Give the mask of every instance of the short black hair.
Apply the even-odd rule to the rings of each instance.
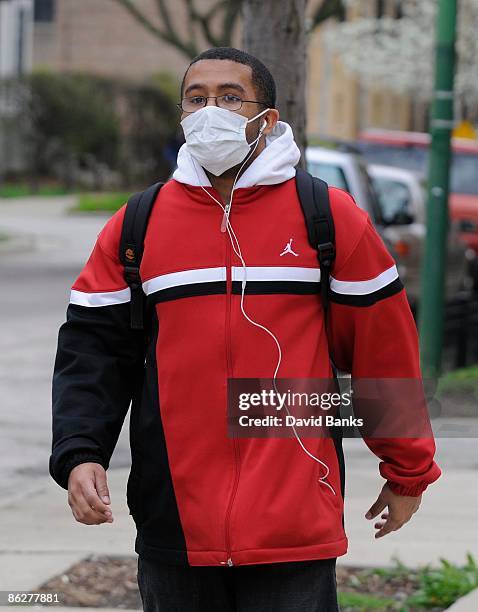
[[[183,77],[181,85],[181,97],[183,96],[184,84],[189,68],[194,64],[202,60],[228,60],[248,66],[252,69],[252,82],[260,100],[266,104],[269,108],[275,108],[276,104],[276,85],[273,76],[269,70],[259,59],[244,51],[230,47],[216,47],[205,51],[195,57],[190,63]]]

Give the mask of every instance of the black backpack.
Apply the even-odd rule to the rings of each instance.
[[[143,247],[148,221],[157,196],[164,183],[157,182],[142,192],[135,193],[129,198],[126,208],[120,241],[119,256],[124,268],[124,277],[131,291],[131,329],[143,329],[145,295],[143,291],[139,270],[143,252]],[[320,289],[324,314],[327,318],[330,267],[335,257],[335,234],[333,218],[331,213],[327,183],[297,167],[296,176],[296,186],[307,227],[309,243],[317,252],[321,272]]]

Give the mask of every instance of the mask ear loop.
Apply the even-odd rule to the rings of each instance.
[[[239,176],[244,166],[256,150],[263,131],[267,125],[267,123],[265,120],[261,129],[260,129],[257,137],[250,145],[255,145],[253,149],[247,154],[234,180],[232,188],[229,202],[224,209],[224,213],[221,225],[221,232],[225,232],[229,222],[229,218],[230,212],[232,206],[232,202],[234,190]],[[259,114],[250,121],[258,118],[262,113]],[[267,112],[268,108],[263,112]]]
[[[232,226],[229,220],[229,210],[219,201],[201,185],[194,158],[191,157],[193,164],[200,186],[206,194],[218,204],[224,212],[223,222],[221,226],[221,232],[227,229],[233,251],[240,260],[243,268],[243,278],[241,284],[241,300],[240,305],[243,316],[253,325],[263,330],[271,336],[277,346],[278,352],[278,359],[272,380],[275,391],[279,394],[276,384],[277,375],[282,359],[282,350],[279,341],[273,332],[263,325],[251,319],[244,309],[244,299],[247,280],[247,267],[243,257],[239,242]],[[336,493],[332,485],[326,481],[330,473],[330,469],[327,464],[314,455],[306,448],[297,432],[294,424],[291,424],[294,434],[302,449],[306,454],[325,468],[326,472],[323,476],[319,477],[318,483],[327,486],[335,496]],[[260,138],[266,126],[265,124],[261,129],[254,148],[246,157],[237,174],[234,181],[229,204],[230,209],[232,202],[232,197],[237,179],[244,165],[256,149]],[[291,416],[286,402],[284,405],[289,416]],[[224,224],[224,230],[222,229]]]

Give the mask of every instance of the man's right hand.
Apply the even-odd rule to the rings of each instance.
[[[107,522],[112,524],[113,518],[110,508],[110,500],[107,482],[106,472],[102,465],[92,462],[87,462],[76,466],[71,470],[68,481],[68,503],[76,520],[81,523],[88,525],[95,525]]]

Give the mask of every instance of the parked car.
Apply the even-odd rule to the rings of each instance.
[[[383,218],[386,224],[385,231],[407,267],[407,290],[412,296],[419,295],[420,281],[420,271],[422,266],[424,242],[426,231],[425,178],[422,174],[394,167],[369,164],[368,170],[373,182],[381,205]],[[449,227],[447,247],[446,294],[452,296],[471,286],[470,268],[476,259],[476,254],[460,240],[460,223],[452,220]]]
[[[460,221],[460,238],[478,254],[478,141],[458,138],[452,138],[452,161],[450,177],[450,218]],[[369,129],[361,132],[355,145],[369,163],[399,167],[426,174],[429,155],[430,137],[427,133],[409,132],[375,129]]]
[[[341,145],[337,148],[317,147],[308,147],[306,151],[307,167],[310,173],[323,179],[330,185],[344,189],[352,194],[358,205],[369,213],[371,219],[395,260],[411,306],[414,311],[419,300],[420,286],[420,262],[425,233],[424,220],[419,221],[409,207],[406,212],[409,216],[387,218],[388,209],[383,207],[367,168],[367,164],[363,156],[351,147]],[[454,276],[446,283],[446,300],[452,299],[467,277],[467,262],[462,252],[461,264],[455,259],[449,262],[449,276]],[[416,191],[416,185],[412,188]]]
[[[306,149],[307,170],[313,175],[323,179],[330,185],[343,189],[351,193],[359,206],[368,212],[375,225],[380,229],[384,225],[382,217],[380,204],[371,179],[367,171],[367,164],[363,156],[352,148],[341,144],[338,148],[311,146]]]

